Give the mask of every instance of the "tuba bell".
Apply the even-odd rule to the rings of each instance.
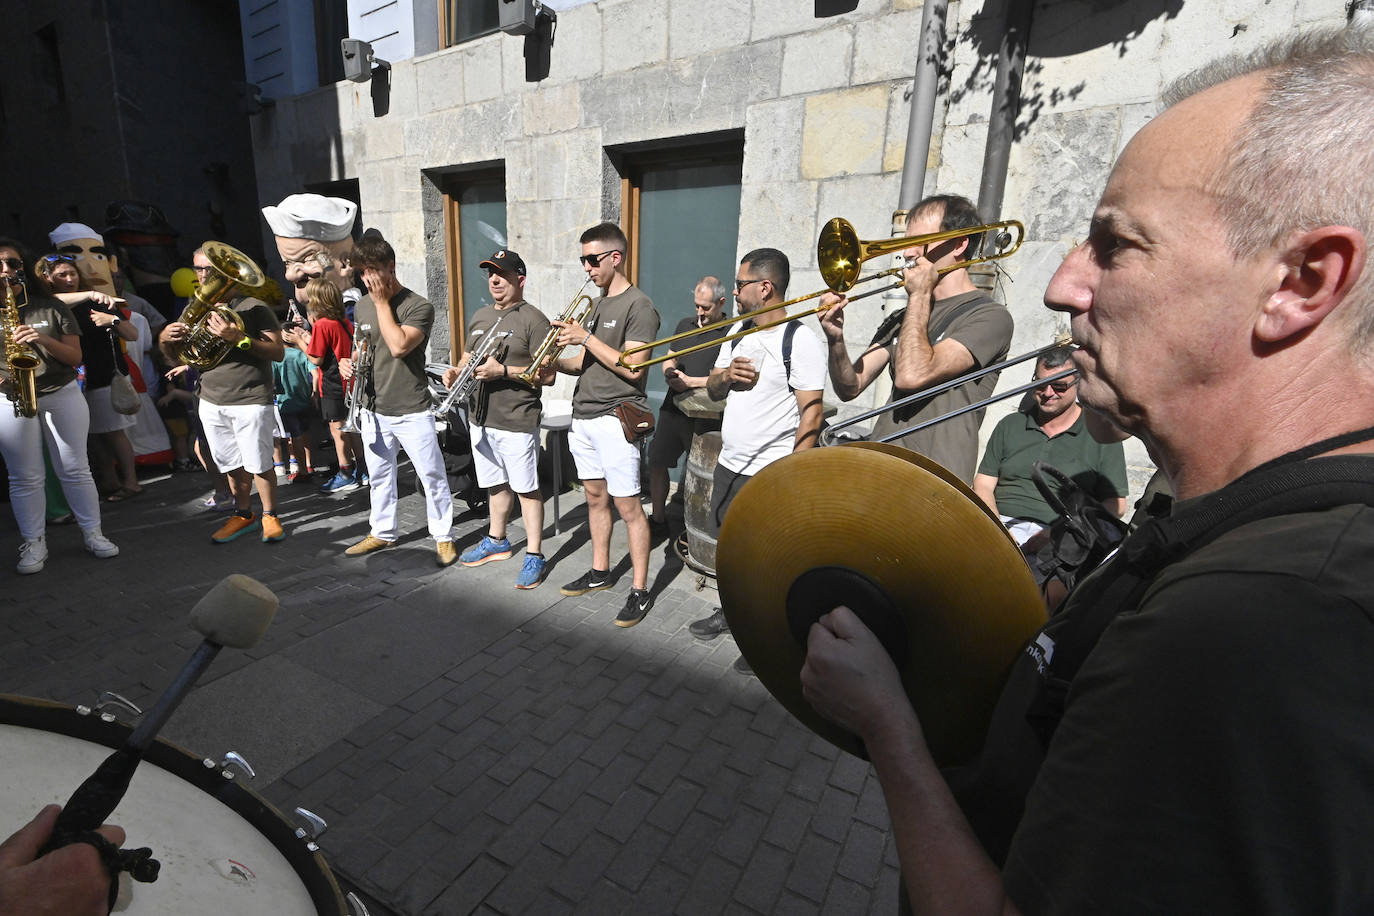
[[[209,330],[206,325],[210,314],[218,314],[246,334],[246,328],[240,313],[222,303],[236,294],[262,298],[270,303],[280,300],[280,291],[276,282],[267,277],[255,262],[236,248],[222,242],[208,241],[201,248],[214,269],[196,290],[178,320],[190,328],[190,335],[180,357],[183,363],[202,371],[216,367],[235,346]]]

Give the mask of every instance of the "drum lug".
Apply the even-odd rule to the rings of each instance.
[[[94,707],[95,711],[99,712],[102,719],[107,722],[115,722],[116,716],[110,710],[123,711],[131,717],[141,716],[143,712],[140,707],[120,694],[110,691],[104,691],[98,697]]]
[[[311,841],[308,845],[314,852],[317,848],[313,841],[319,838],[327,828],[327,824],[321,817],[302,807],[295,807],[294,812],[301,824],[295,831],[297,837]]]
[[[349,891],[345,898],[350,910],[350,916],[370,916],[369,910],[353,891]]]
[[[219,766],[227,778],[233,778],[233,771],[229,768],[236,767],[250,779],[254,779],[256,775],[255,771],[245,758],[237,752],[231,750],[226,753]]]

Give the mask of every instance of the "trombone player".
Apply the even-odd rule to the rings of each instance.
[[[837,396],[848,402],[868,388],[885,368],[893,379],[892,401],[1005,359],[1013,332],[1013,320],[1007,308],[987,297],[972,282],[965,266],[938,275],[938,270],[977,255],[978,236],[968,236],[905,249],[909,267],[903,275],[908,306],[885,319],[859,358],[851,360],[844,338],[844,312],[848,301],[842,294],[826,293],[820,304],[831,306],[819,319],[827,340],[830,377]],[[898,444],[931,458],[971,485],[975,471],[979,429],[984,411],[978,410],[894,440]],[[992,373],[878,418],[870,438],[875,439],[989,397],[996,386],[998,373]],[[916,236],[981,225],[983,221],[971,201],[956,195],[934,195],[919,202],[908,215],[906,234]]]
[[[443,383],[451,388],[478,351],[486,352],[485,360],[473,367],[472,377],[478,380],[469,417],[471,448],[478,485],[488,490],[489,532],[458,558],[464,567],[474,567],[509,558],[512,552],[505,528],[517,496],[526,531],[526,553],[514,587],[532,590],[542,582],[545,564],[542,547],[543,501],[538,478],[539,430],[543,406],[537,388],[516,379],[531,366],[532,355],[552,327],[546,316],[524,298],[527,268],[520,254],[504,248],[481,262],[478,268],[486,270],[493,304],[479,309],[469,324],[467,338],[468,348],[458,366],[444,371]],[[487,335],[497,334],[502,342],[494,345]]]

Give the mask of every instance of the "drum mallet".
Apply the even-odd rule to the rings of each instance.
[[[191,625],[205,637],[184,667],[121,747],[110,755],[74,793],[62,809],[44,853],[76,841],[93,842],[108,865],[129,869],[138,881],[154,881],[159,863],[149,858],[152,850],[133,850],[122,854],[108,843],[103,846],[91,839],[104,840],[94,832],[112,814],[127,790],[136,768],[157,734],[223,646],[242,649],[251,648],[262,638],[276,611],[279,602],[273,592],[258,581],[239,573],[225,577],[198,601],[191,611]],[[132,857],[141,851],[138,861],[111,861],[111,855]]]

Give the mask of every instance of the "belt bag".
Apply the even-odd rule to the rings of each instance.
[[[614,407],[614,413],[620,422],[627,442],[634,443],[648,436],[653,432],[655,420],[652,412],[629,402],[623,402]]]

